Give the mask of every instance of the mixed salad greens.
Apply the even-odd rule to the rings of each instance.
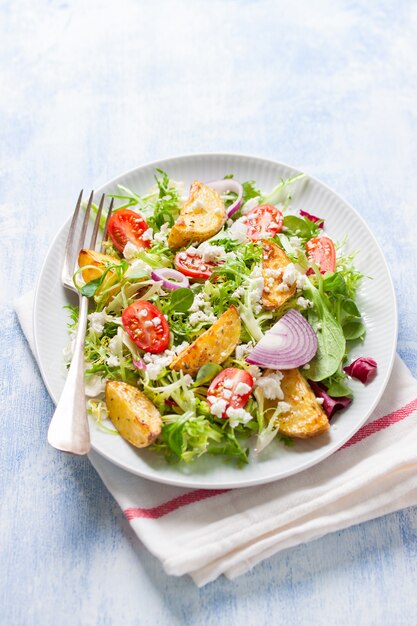
[[[183,186],[158,169],[155,187],[143,196],[120,185],[115,200],[119,205],[109,221],[109,239],[103,245],[105,254],[82,250],[74,284],[91,300],[85,346],[87,408],[100,427],[111,433],[120,433],[135,444],[120,426],[123,414],[113,419],[111,405],[112,380],[138,390],[158,413],[159,427],[138,445],[160,453],[172,462],[190,462],[204,454],[219,455],[242,464],[248,462],[249,441],[259,454],[275,438],[290,446],[294,437],[306,437],[326,432],[333,411],[348,406],[353,399],[345,369],[351,345],[363,340],[366,330],[355,296],[363,275],[354,267],[354,255],[343,253],[344,242],[333,242],[320,218],[295,208],[292,193],[302,181],[302,174],[282,181],[267,195],[252,181],[240,183],[231,175],[207,185],[195,182],[188,200]],[[357,359],[353,375],[366,382],[374,376],[377,367],[372,359]],[[71,333],[77,325],[77,310],[71,309]],[[221,338],[222,321],[235,329]]]

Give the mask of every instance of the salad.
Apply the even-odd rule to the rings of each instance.
[[[119,205],[108,222],[108,240],[103,243],[103,251],[81,250],[74,284],[91,302],[85,345],[87,407],[99,426],[110,434],[120,435],[137,448],[147,448],[175,463],[188,463],[205,454],[217,455],[240,464],[248,463],[251,453],[260,454],[273,440],[292,446],[294,439],[324,435],[329,428],[332,415],[352,403],[350,376],[369,383],[377,373],[375,360],[363,357],[348,365],[350,348],[364,339],[366,329],[355,297],[363,276],[354,266],[354,255],[344,253],[344,242],[334,242],[321,217],[296,209],[296,189],[303,174],[282,181],[268,194],[257,188],[255,181],[238,182],[232,175],[207,183],[194,181],[188,194],[183,184],[170,179],[168,174],[158,169],[155,176],[156,185],[145,196],[121,186],[114,198]],[[77,308],[71,308],[70,333],[75,332],[78,316]]]

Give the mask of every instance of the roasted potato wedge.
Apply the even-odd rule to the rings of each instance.
[[[287,403],[291,406],[291,410],[285,413],[281,413],[277,419],[279,422],[279,432],[290,437],[299,438],[309,438],[326,432],[329,428],[329,421],[324,411],[321,406],[317,401],[313,392],[307,382],[298,369],[282,370],[283,378],[281,382],[281,386],[284,396],[283,401]],[[272,408],[277,406],[277,400],[265,400],[265,408]]]
[[[189,198],[185,202],[178,218],[171,230],[168,239],[168,244],[171,249],[177,249],[193,243],[203,242],[216,234],[222,227],[226,220],[227,214],[223,203],[220,197],[216,191],[208,186],[198,181],[194,181],[191,186]]]
[[[201,366],[209,362],[217,364],[223,363],[236,347],[240,339],[241,321],[236,307],[232,305],[225,311],[211,327],[203,333],[189,346],[182,351],[169,365],[170,369],[177,370],[182,370],[187,374],[195,375]]]
[[[115,381],[108,381],[106,385],[105,396],[109,417],[115,427],[123,438],[136,447],[140,448],[149,447],[161,432],[162,422],[160,413],[152,403],[140,390],[133,386],[123,382]]]
[[[288,291],[281,291],[280,286],[282,283],[282,275],[274,276],[274,273],[278,270],[283,269],[291,262],[283,249],[278,245],[271,241],[264,240],[262,243],[263,249],[262,272],[265,284],[262,297],[263,306],[268,309],[274,309],[278,308],[294,295],[296,288],[295,284],[290,287]]]
[[[104,272],[107,263],[118,263],[119,259],[110,255],[103,254],[94,250],[81,249],[78,259],[78,264],[80,268],[87,267],[82,272],[83,279],[86,283],[99,277]],[[117,278],[114,271],[110,270],[105,278],[103,283],[99,288],[98,293],[107,289],[116,282]],[[114,290],[108,292],[109,294],[109,298],[114,294]],[[88,267],[86,266],[95,266],[93,267]]]

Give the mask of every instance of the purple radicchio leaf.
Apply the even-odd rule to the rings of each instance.
[[[347,407],[352,403],[352,399],[346,396],[334,398],[329,395],[324,385],[323,384],[308,380],[308,382],[314,393],[317,398],[322,398],[323,400],[322,406],[328,418],[330,419],[336,411],[343,409]]]
[[[365,384],[371,382],[375,378],[377,371],[377,364],[375,360],[371,358],[367,357],[359,357],[348,366],[344,368],[344,371],[350,376],[359,380]]]
[[[302,217],[305,217],[314,223],[317,223],[318,227],[318,228],[323,229],[324,225],[324,219],[320,218],[301,209],[300,208],[299,212]]]

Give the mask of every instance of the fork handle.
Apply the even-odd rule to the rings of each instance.
[[[84,372],[84,346],[88,309],[88,299],[80,294],[79,303],[79,313],[78,328],[76,336],[73,355],[64,388],[51,421],[48,432],[48,441],[50,445],[59,450],[81,455],[87,453],[90,449],[90,438],[85,397]]]

